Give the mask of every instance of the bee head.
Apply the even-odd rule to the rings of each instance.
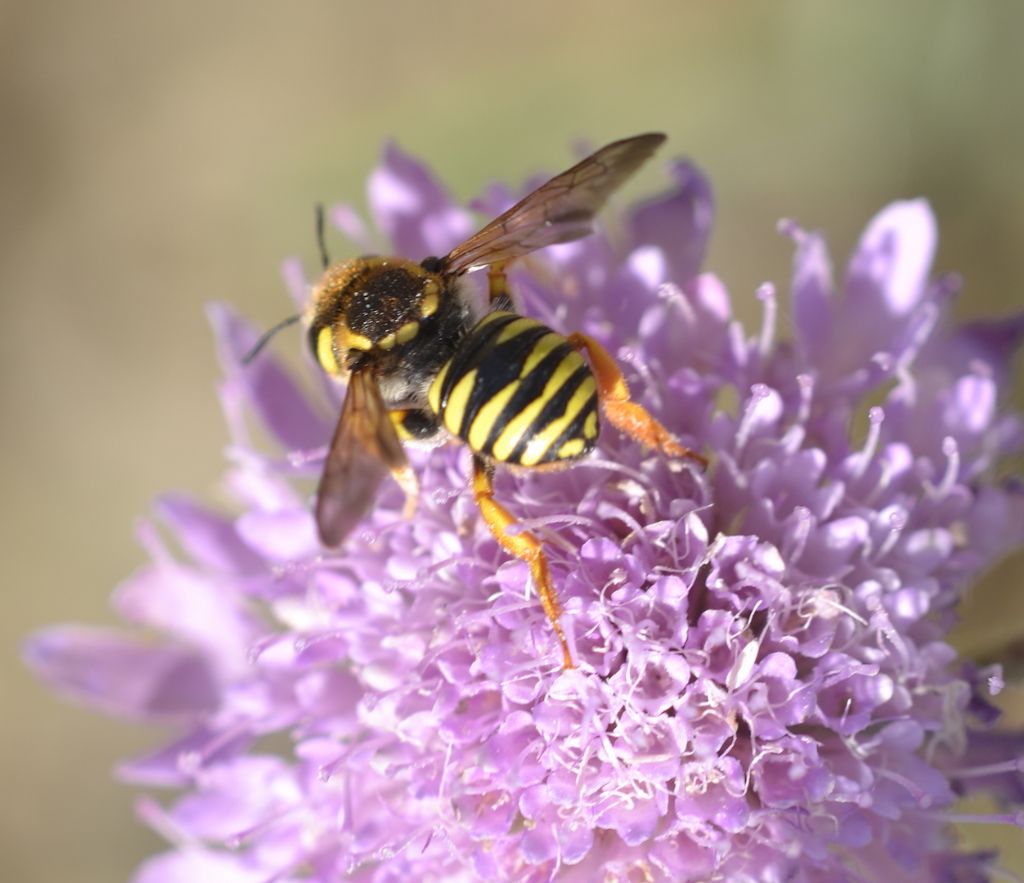
[[[309,342],[316,358],[328,374],[345,375],[355,362],[390,351],[411,341],[420,333],[422,323],[437,312],[443,282],[438,275],[413,262],[396,258],[369,257],[352,260],[328,269],[314,291],[309,329]]]

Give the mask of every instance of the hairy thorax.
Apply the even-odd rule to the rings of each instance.
[[[367,367],[372,370],[388,406],[423,405],[430,381],[455,351],[471,324],[468,294],[458,280],[433,272],[414,262],[399,258],[370,257],[351,260],[329,268],[315,289],[307,317],[310,345],[319,363],[330,375],[343,378],[353,371]]]

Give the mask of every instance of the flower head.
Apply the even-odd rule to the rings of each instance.
[[[220,391],[233,439],[227,480],[242,513],[229,517],[178,495],[162,499],[140,533],[153,562],[118,589],[115,602],[122,616],[159,638],[69,627],[42,633],[28,645],[31,663],[57,686],[110,711],[173,724],[180,733],[170,745],[121,769],[131,782],[183,791],[165,804],[144,800],[140,812],[177,847],[143,866],[136,883],[374,880],[784,881],[987,879],[991,856],[956,852],[947,809],[972,784],[1021,804],[1020,737],[987,733],[986,675],[964,666],[944,639],[969,579],[1023,539],[1024,494],[994,479],[998,460],[1022,448],[1024,423],[998,406],[1024,320],[957,327],[947,316],[955,282],[929,276],[937,229],[924,201],[895,203],[872,220],[838,284],[822,237],[788,222],[781,228],[794,242],[793,339],[778,339],[776,291],[761,288],[763,324],[751,333],[735,321],[724,285],[700,269],[713,215],[709,185],[693,165],[677,162],[672,192],[627,212],[617,237],[596,236],[534,255],[511,276],[522,309],[558,329],[592,334],[624,364],[634,395],[680,438],[713,458],[708,471],[653,455],[608,428],[595,457],[565,472],[498,477],[497,494],[544,541],[579,668],[566,671],[524,564],[503,554],[479,516],[467,486],[468,453],[457,446],[411,454],[423,489],[418,513],[405,520],[400,489],[385,485],[377,507],[340,553],[318,547],[308,495],[340,396],[316,376],[302,387],[270,356],[242,366],[256,331],[225,305],[210,310],[226,372]],[[475,226],[420,164],[391,146],[369,183],[373,217],[390,250],[415,257],[446,252]],[[343,206],[332,215],[339,228],[379,252],[354,212]],[[476,207],[497,214],[513,196],[496,189]],[[252,420],[286,453],[269,454],[251,435]],[[286,273],[300,303],[307,287],[292,263]]]

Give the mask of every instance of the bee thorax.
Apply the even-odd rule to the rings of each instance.
[[[371,346],[386,350],[412,339],[418,333],[420,320],[425,318],[423,308],[424,300],[436,310],[438,284],[424,271],[417,266],[403,266],[404,261],[400,264],[375,267],[353,280],[347,293],[344,318],[350,334],[370,342]]]

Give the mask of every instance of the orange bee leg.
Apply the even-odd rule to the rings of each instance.
[[[658,449],[671,456],[691,458],[706,469],[709,461],[704,456],[679,444],[667,429],[644,408],[631,400],[628,387],[620,369],[610,354],[596,341],[586,335],[577,332],[569,335],[567,339],[572,348],[585,351],[591,364],[597,384],[599,401],[605,414],[613,425],[645,446]]]
[[[409,464],[392,470],[392,476],[401,488],[405,495],[405,501],[403,509],[403,517],[410,520],[415,514],[418,505],[419,493],[419,481]]]
[[[503,297],[511,304],[511,294],[508,285],[508,281],[504,263],[494,263],[488,269],[488,278],[489,300],[491,304]]]
[[[417,507],[419,495],[419,483],[416,475],[407,461],[404,465],[393,468],[390,473],[406,495],[403,511],[404,518],[413,518]],[[421,412],[415,409],[395,409],[388,412],[396,433],[401,441],[417,440],[421,432],[418,418]]]
[[[506,551],[526,563],[530,568],[543,608],[562,648],[564,668],[571,669],[574,665],[566,637],[559,620],[562,610],[551,581],[548,565],[539,540],[526,530],[510,535],[507,529],[517,523],[510,513],[494,499],[492,479],[493,471],[481,458],[474,456],[472,486],[474,497],[484,519],[498,543]]]

